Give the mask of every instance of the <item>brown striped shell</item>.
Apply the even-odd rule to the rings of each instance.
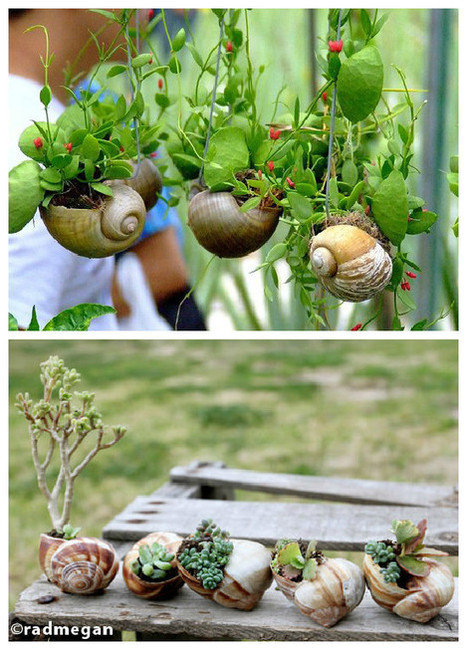
[[[188,211],[188,224],[197,240],[205,249],[221,258],[236,258],[244,256],[260,248],[272,235],[277,227],[282,210],[278,208],[253,208],[245,212],[240,212],[240,207],[235,197],[230,192],[216,192],[204,191],[197,194],[191,199]]]
[[[357,565],[343,558],[324,558],[323,563],[318,564],[315,578],[311,580],[293,581],[274,572],[273,575],[277,585],[284,595],[296,605],[302,613],[324,627],[331,627],[357,607],[363,598],[365,589],[365,584],[362,571]]]
[[[116,185],[123,184],[131,188],[139,194],[143,200],[145,205],[146,211],[148,211],[157,203],[158,195],[162,189],[162,177],[157,167],[147,158],[143,158],[140,162],[138,173],[133,177],[125,179],[119,179],[108,182],[109,185],[113,187]],[[135,171],[138,167],[136,162],[129,161]]]
[[[183,539],[174,533],[166,532],[156,532],[149,535],[136,542],[124,558],[123,567],[123,578],[128,588],[136,595],[149,600],[154,600],[166,598],[173,596],[185,583],[178,573],[170,579],[158,582],[143,580],[134,573],[131,568],[131,564],[138,558],[139,552],[139,548],[144,545],[150,545],[156,542],[164,547],[171,553],[175,554]],[[171,564],[175,567],[176,563],[174,558]]]
[[[392,259],[383,247],[372,236],[356,226],[344,224],[339,224],[327,228],[312,238],[310,248],[310,257],[313,270],[321,283],[332,295],[345,301],[356,302],[367,300],[383,290],[389,282],[392,274]]]
[[[373,598],[377,604],[402,617],[422,623],[427,622],[437,615],[443,607],[450,602],[454,593],[454,580],[451,572],[446,565],[428,558],[422,560],[430,566],[429,574],[424,577],[411,576],[404,590],[395,583],[386,583],[378,565],[373,560],[370,555],[364,554],[363,569],[366,581]]]
[[[272,576],[270,568],[271,554],[263,545],[253,541],[237,539],[229,539],[233,544],[233,549],[228,562],[224,569],[224,578],[217,588],[211,590],[205,589],[199,580],[191,574],[177,561],[178,570],[183,579],[193,591],[225,607],[249,611],[255,607],[271,584]]]
[[[113,197],[106,197],[99,209],[68,208],[64,206],[50,205],[46,209],[40,206],[40,214],[50,234],[65,248],[81,256],[92,258],[100,258],[113,255],[126,249],[138,240],[143,229],[146,216],[146,210],[142,197],[135,191],[122,183],[113,187]]]
[[[106,588],[114,578],[118,570],[119,563],[114,548],[106,541],[91,537],[81,537],[70,540],[61,540],[42,534],[39,552],[41,565],[48,579],[59,587],[64,592],[83,595],[95,593]]]

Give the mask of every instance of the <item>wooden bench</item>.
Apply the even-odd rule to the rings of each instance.
[[[417,522],[426,516],[428,520],[427,544],[447,551],[454,556],[458,555],[457,489],[445,486],[383,482],[263,473],[225,468],[219,463],[196,462],[187,467],[175,467],[170,474],[170,481],[149,496],[140,496],[104,527],[103,536],[113,543],[122,558],[134,541],[153,531],[166,530],[185,535],[193,531],[201,519],[211,517],[235,537],[253,539],[271,547],[280,536],[318,539],[321,550],[362,551],[367,540],[386,538],[393,518],[406,518]],[[304,616],[272,586],[255,610],[247,612],[224,608],[199,596],[185,586],[173,600],[151,602],[138,598],[127,590],[120,574],[103,595],[77,597],[63,594],[43,577],[21,593],[15,609],[15,619],[27,624],[42,625],[52,622],[60,625],[93,626],[110,625],[116,631],[137,631],[137,639],[278,640],[361,640],[454,641],[458,639],[457,590],[454,599],[429,624],[420,624],[397,617],[377,606],[367,591],[363,601],[349,616],[330,629],[320,627]],[[288,501],[235,501],[235,491],[239,489],[287,496]],[[303,502],[292,501],[292,497],[299,497]]]

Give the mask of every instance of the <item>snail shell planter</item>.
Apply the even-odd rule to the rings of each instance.
[[[188,224],[200,245],[210,252],[222,258],[235,258],[242,257],[260,248],[273,234],[278,224],[283,209],[276,207],[257,207],[244,212],[240,210],[241,202],[229,192],[213,192],[206,190],[195,195],[190,202],[188,212]]]
[[[92,258],[100,258],[113,255],[126,249],[137,241],[143,229],[147,211],[157,202],[157,194],[162,187],[160,173],[149,160],[145,159],[141,162],[139,172],[135,178],[109,181],[106,184],[113,188],[113,197],[103,197],[99,206],[91,209],[83,208],[74,208],[51,204],[46,208],[40,207],[40,214],[51,236],[65,248],[81,256]]]
[[[393,267],[390,254],[378,239],[358,226],[343,222],[331,225],[312,238],[310,245],[310,257],[312,268],[318,279],[328,292],[341,300],[353,302],[359,302],[369,299],[383,290],[390,281]],[[358,220],[351,218],[357,215],[350,214],[347,219],[351,222]]]
[[[136,543],[125,556],[123,563],[123,577],[128,589],[138,596],[145,599],[154,600],[169,598],[173,596],[184,585],[184,581],[178,573],[175,558],[171,563],[174,570],[167,579],[158,581],[142,579],[132,569],[132,564],[138,559],[140,548],[145,545],[150,546],[155,543],[163,546],[170,553],[175,554],[183,540],[178,535],[168,532],[155,532],[143,538]]]
[[[318,551],[314,551],[311,557],[315,564],[314,576],[307,579],[305,572],[293,567],[289,571],[276,562],[278,548],[276,544],[276,554],[271,565],[274,579],[280,591],[297,606],[300,612],[315,622],[325,627],[331,627],[348,614],[359,605],[363,598],[365,590],[365,583],[363,573],[357,565],[343,558],[328,558]]]
[[[87,595],[97,593],[104,590],[116,576],[119,564],[115,550],[112,545],[105,541],[91,537],[81,537],[69,540],[42,534],[40,537],[39,556],[41,567],[49,581],[55,584],[65,593]]]

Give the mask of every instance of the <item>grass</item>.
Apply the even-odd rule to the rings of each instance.
[[[220,460],[233,467],[274,472],[452,484],[457,482],[457,343],[453,341],[212,341],[18,341],[10,341],[10,598],[13,605],[21,589],[40,575],[37,559],[38,534],[50,527],[44,499],[39,493],[30,455],[26,423],[13,407],[17,391],[28,391],[35,400],[40,397],[39,364],[51,354],[62,356],[69,367],[76,367],[82,374],[80,389],[97,392],[96,402],[107,424],[126,424],[130,431],[117,446],[100,454],[84,471],[77,483],[71,522],[82,527],[87,534],[99,535],[102,527],[137,495],[151,493],[167,480],[170,468],[196,459]]]

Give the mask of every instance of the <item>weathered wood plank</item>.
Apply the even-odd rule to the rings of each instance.
[[[378,506],[363,506],[351,504],[308,504],[232,501],[193,499],[169,499],[140,496],[106,526],[103,532],[104,537],[110,540],[134,540],[154,531],[170,531],[183,535],[193,532],[202,519],[211,517],[222,527],[228,529],[232,537],[240,537],[256,540],[271,547],[281,537],[316,539],[321,549],[361,551],[369,539],[387,539],[393,518],[410,519],[417,522],[426,517],[428,521],[427,544],[456,555],[458,551],[457,510],[450,508],[433,508]]]
[[[421,624],[399,618],[376,605],[367,591],[361,605],[333,628],[327,629],[320,627],[301,614],[296,607],[271,586],[257,608],[250,612],[245,612],[224,608],[197,595],[185,587],[170,601],[149,602],[139,599],[128,591],[119,575],[104,594],[97,596],[74,596],[62,593],[43,578],[32,585],[21,594],[15,610],[16,618],[28,624],[44,624],[50,621],[63,625],[81,625],[93,626],[112,625],[115,630],[132,630],[160,635],[185,635],[194,640],[201,638],[210,639],[300,641],[314,640],[343,641],[457,641],[458,620],[457,611],[457,593],[449,605],[445,607],[440,615],[427,624]],[[37,603],[38,599],[50,594],[58,599],[46,605]]]
[[[322,500],[381,505],[430,506],[444,507],[457,506],[457,488],[450,486],[415,483],[391,482],[338,478],[269,473],[263,473],[245,470],[215,467],[208,463],[198,462],[185,467],[174,467],[170,473],[170,478],[174,483],[181,482],[201,486],[224,487],[277,494],[290,495]]]

